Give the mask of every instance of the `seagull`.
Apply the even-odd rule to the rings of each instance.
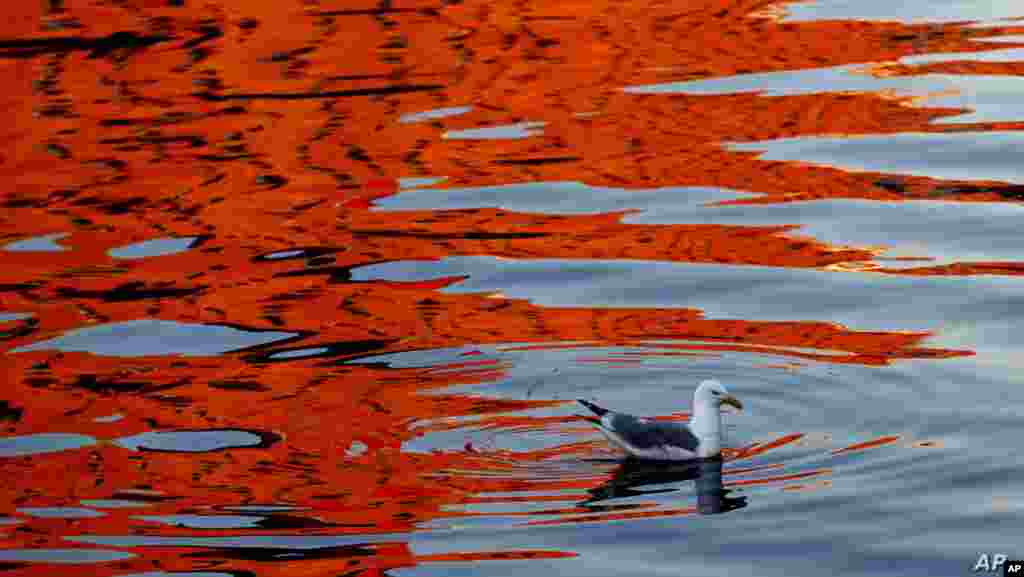
[[[711,458],[721,455],[721,405],[726,404],[742,410],[742,402],[730,395],[722,384],[714,380],[704,380],[695,390],[693,400],[693,411],[689,424],[653,421],[606,409],[581,399],[577,400],[599,417],[588,417],[612,443],[623,450],[631,457],[643,460],[676,461]]]

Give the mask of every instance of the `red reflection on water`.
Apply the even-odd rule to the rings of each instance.
[[[864,450],[894,443],[900,439],[901,437],[897,435],[886,435],[871,440],[853,444],[833,451],[834,455]]]
[[[732,460],[746,459],[798,441],[805,436],[803,433],[792,433],[762,444],[755,444],[748,447],[736,449],[730,449],[727,454],[722,457]]]

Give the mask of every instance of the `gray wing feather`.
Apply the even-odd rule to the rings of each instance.
[[[680,447],[695,453],[699,445],[699,440],[685,424],[668,422],[648,421],[641,420],[633,416],[619,413],[611,419],[610,428],[635,447],[642,449],[667,445]]]

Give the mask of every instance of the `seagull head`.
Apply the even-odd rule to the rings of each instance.
[[[721,383],[716,380],[706,380],[701,382],[694,394],[694,403],[706,404],[719,409],[724,403],[742,411],[743,406],[740,400],[729,394],[725,387]]]

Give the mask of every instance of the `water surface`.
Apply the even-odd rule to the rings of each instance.
[[[0,124],[0,230],[0,472],[0,569],[12,575],[42,577],[81,573],[106,577],[569,575],[966,575],[982,554],[1024,558],[1019,421],[1024,404],[1020,334],[1024,271],[1020,240],[1024,9],[1009,1],[589,3],[405,3],[53,2],[12,4],[0,28],[0,68],[8,82],[0,101],[12,121]],[[625,462],[585,418],[578,398],[650,418],[686,421],[697,382],[720,379],[747,409],[725,413],[722,459],[672,465]]]

